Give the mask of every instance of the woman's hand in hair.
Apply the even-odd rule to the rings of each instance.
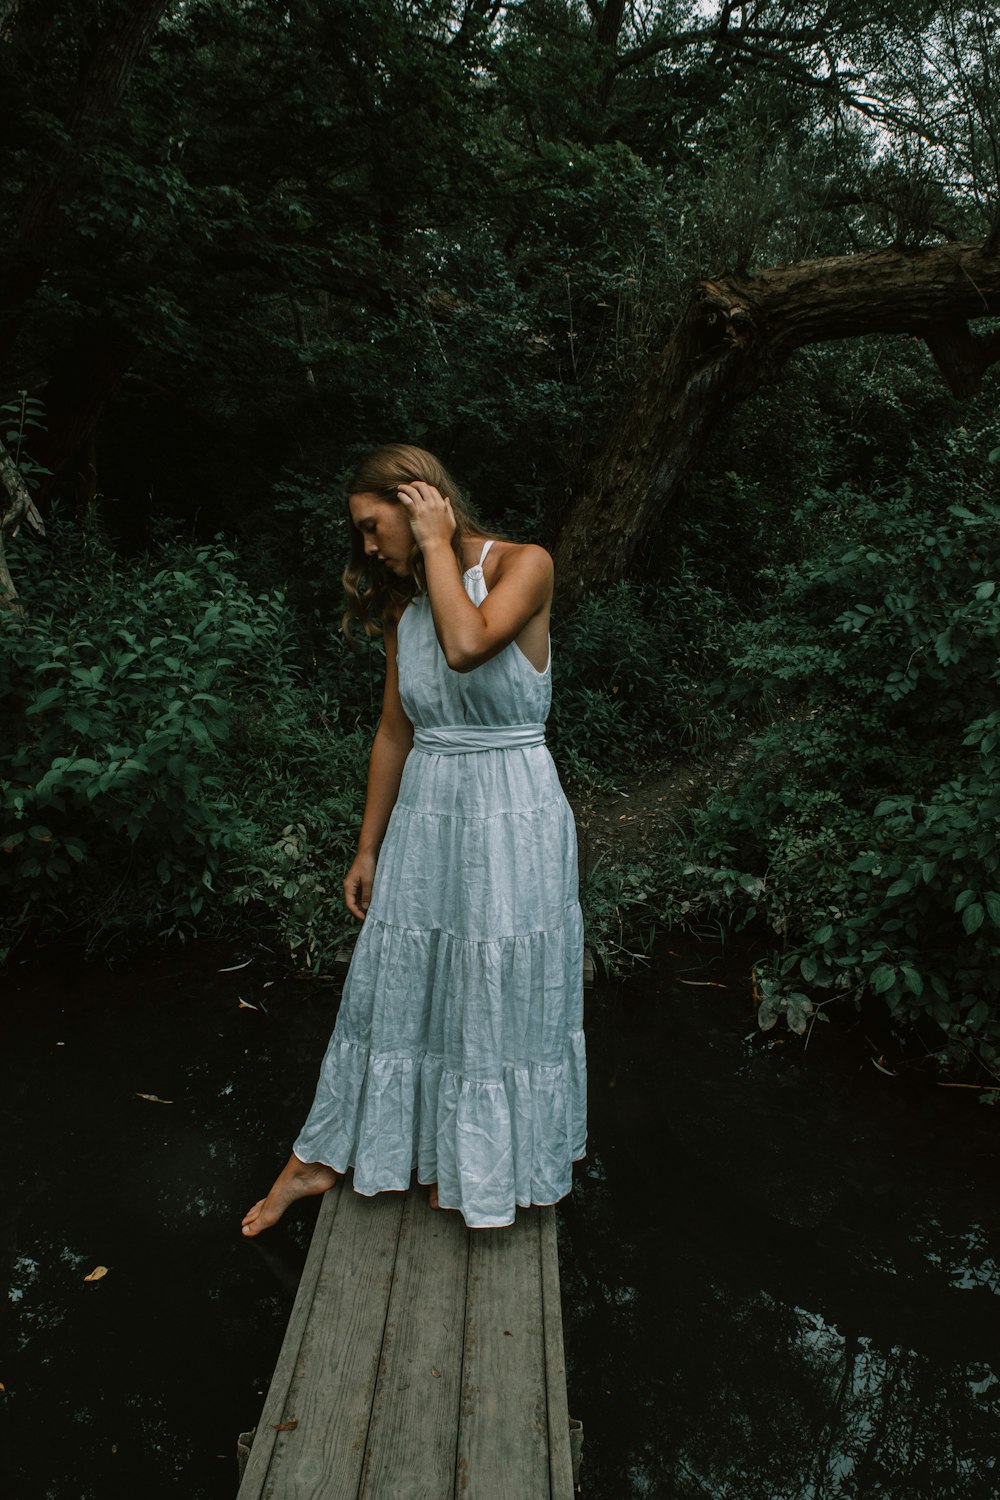
[[[442,496],[437,488],[422,481],[415,481],[398,486],[398,493],[400,501],[408,515],[416,544],[422,551],[437,542],[449,546],[457,526],[449,497]]]

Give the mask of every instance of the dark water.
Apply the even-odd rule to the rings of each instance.
[[[560,1222],[572,1413],[586,1422],[590,1492],[599,1500],[640,1497],[728,1500],[923,1500],[996,1495],[1000,1337],[996,1142],[1000,1112],[979,1106],[975,1092],[936,1088],[927,1076],[887,1078],[871,1064],[870,1026],[846,1011],[841,1025],[815,1029],[807,1050],[787,1033],[774,1042],[755,1032],[747,984],[731,974],[729,990],[665,983],[661,977],[597,999],[591,1033],[591,1116],[593,1154],[585,1177]],[[707,977],[681,963],[687,980]]]
[[[862,1025],[850,1017],[802,1042],[760,1043],[741,980],[724,989],[679,983],[723,974],[669,958],[678,969],[590,997],[591,1155],[559,1217],[571,1412],[585,1421],[585,1494],[596,1500],[712,1497],[716,1500],[987,1497],[995,1492],[1000,1335],[996,1142],[1000,1113],[976,1105],[976,1095],[876,1071]],[[8,1500],[95,1500],[233,1497],[236,1435],[256,1423],[308,1241],[315,1204],[268,1240],[248,1244],[237,1233],[240,1213],[268,1184],[305,1112],[336,1004],[336,990],[285,979],[260,956],[235,975],[215,972],[244,955],[206,947],[128,970],[17,968],[4,984],[2,1076],[4,1162],[0,1241],[9,1274],[0,1359]],[[109,1274],[90,1285],[82,1277],[100,1264]]]

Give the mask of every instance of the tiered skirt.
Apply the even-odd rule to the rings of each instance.
[[[323,1062],[314,1104],[293,1149],[299,1158],[354,1172],[354,1187],[364,1194],[407,1189],[414,1168],[421,1183],[437,1182],[440,1205],[460,1210],[470,1228],[511,1224],[517,1205],[553,1203],[570,1191],[572,1162],[585,1154],[586,1068],[582,1024],[582,923],[578,899],[575,827],[547,749],[536,746],[457,755],[411,753],[379,857],[371,904],[358,938],[333,1036]]]

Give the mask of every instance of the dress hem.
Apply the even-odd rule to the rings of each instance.
[[[439,1210],[459,1213],[468,1229],[480,1229],[510,1227],[514,1224],[516,1218],[469,1223],[460,1207],[439,1201]],[[316,1163],[326,1166],[340,1178],[346,1178],[347,1173],[354,1170],[353,1162],[343,1169],[320,1158],[311,1159],[308,1163],[292,1149],[292,1155],[305,1165]],[[405,1187],[385,1187],[367,1193],[351,1182],[351,1190],[364,1197],[371,1199],[389,1192],[407,1193],[412,1186],[412,1181]],[[568,1197],[572,1190],[572,1182],[565,1192],[555,1199],[542,1202],[531,1201],[524,1203],[518,1200],[516,1208],[553,1207]],[[586,1159],[588,1152],[584,1151],[571,1159],[574,1165]],[[433,1182],[425,1182],[417,1176],[417,1185],[424,1187],[434,1186]]]

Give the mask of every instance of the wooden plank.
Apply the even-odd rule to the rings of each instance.
[[[575,1491],[570,1436],[556,1227],[554,1207],[539,1209],[540,1230],[541,1277],[551,1500],[572,1500]]]
[[[542,1500],[550,1494],[545,1366],[542,1338],[542,1298],[538,1209],[520,1210],[512,1227],[473,1231],[470,1250],[462,1408],[459,1428],[455,1494],[463,1500]]]
[[[391,1290],[404,1195],[390,1192],[367,1199],[343,1184],[339,1190],[341,1201],[332,1232],[323,1245],[323,1260],[280,1418],[271,1418],[277,1403],[268,1402],[267,1417],[278,1422],[298,1421],[294,1430],[277,1433],[263,1488],[240,1490],[240,1500],[357,1500],[372,1404]]]
[[[292,1379],[302,1340],[318,1285],[333,1223],[341,1201],[342,1186],[337,1186],[324,1194],[284,1338],[238,1493],[238,1500],[253,1500],[262,1493],[277,1436],[275,1427],[285,1419],[288,1389]]]
[[[573,1489],[554,1210],[520,1210],[513,1227],[468,1232],[458,1214],[431,1211],[423,1190],[364,1199],[346,1184],[326,1194],[238,1500],[510,1500],[571,1500]],[[275,1429],[292,1419],[298,1426],[283,1433]]]
[[[356,1500],[360,1486],[365,1448],[387,1314],[405,1194],[387,1192],[369,1199],[347,1188],[325,1261],[333,1268],[323,1296],[316,1296],[288,1397],[299,1426],[276,1447],[276,1480],[266,1493],[269,1500]]]
[[[404,1211],[369,1436],[361,1494],[368,1500],[448,1500],[454,1492],[463,1356],[470,1235],[459,1213],[431,1210],[426,1189],[411,1189]]]

